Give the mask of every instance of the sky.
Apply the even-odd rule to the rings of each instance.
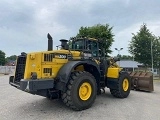
[[[108,24],[113,27],[114,41],[111,47],[112,52],[111,56],[116,56],[119,52],[114,49],[117,48],[117,49],[124,48],[120,52],[121,55],[130,55],[128,51],[128,47],[132,37],[132,33],[137,33],[143,23],[146,23],[151,32],[157,36],[160,36],[160,0],[48,0],[50,1],[42,0],[0,0],[0,49],[6,53],[6,57],[13,55],[20,55],[21,52],[26,52],[26,53],[39,51],[43,51],[47,50],[47,33],[50,33],[54,41],[53,44],[55,50],[57,48],[54,46],[60,45],[59,39],[68,39],[71,37],[76,36],[80,27],[83,26],[92,26],[98,24]]]

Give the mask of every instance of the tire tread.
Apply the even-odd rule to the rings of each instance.
[[[71,92],[72,86],[74,82],[80,74],[87,73],[89,72],[83,71],[74,71],[76,72],[72,72],[70,78],[70,79],[67,85],[67,90],[64,92],[62,92],[62,100],[66,105],[67,106],[74,110],[79,111],[87,108],[78,108],[74,105],[72,100],[71,97]],[[90,74],[93,78],[94,78],[92,74]]]

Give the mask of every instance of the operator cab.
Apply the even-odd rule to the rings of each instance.
[[[73,39],[70,45],[70,49],[73,50],[78,51],[82,51],[84,53],[91,54],[92,57],[99,57],[99,44],[97,39],[89,38],[82,38],[78,39]]]

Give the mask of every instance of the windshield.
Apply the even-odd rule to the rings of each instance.
[[[76,40],[78,41],[73,41],[71,44],[71,49],[80,50],[82,50],[84,47],[84,40]]]
[[[79,40],[74,40],[69,43],[70,49],[72,50],[83,51],[87,52],[87,51],[91,53],[93,57],[98,57],[99,50],[98,52],[99,48],[98,50],[98,45],[97,41],[94,41],[82,39],[77,39]]]

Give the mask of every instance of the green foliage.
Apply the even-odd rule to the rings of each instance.
[[[156,38],[153,45],[153,61],[154,67],[160,68],[160,37],[156,37]],[[155,50],[155,48],[156,48],[156,49]]]
[[[6,58],[6,62],[14,61],[18,58],[17,57],[16,55],[12,55],[12,56]]]
[[[121,58],[119,59],[124,60],[133,60],[133,57],[128,55],[123,55],[119,57]]]
[[[5,53],[4,52],[0,50],[0,65],[4,65],[5,63]]]
[[[133,36],[130,43],[129,48],[129,52],[133,55],[135,60],[139,62],[144,64],[146,66],[150,66],[150,68],[152,63],[151,54],[151,45],[152,45],[154,65],[156,68],[159,63],[156,62],[159,61],[160,61],[160,58],[158,61],[158,57],[160,54],[160,41],[159,41],[160,39],[155,36],[151,33],[147,27],[146,23],[145,25],[144,23],[140,28],[139,33],[138,31],[135,35],[133,32]]]
[[[114,41],[113,37],[114,37],[113,33],[112,32],[112,28],[114,27],[110,27],[108,24],[104,25],[99,24],[95,25],[91,27],[81,27],[79,30],[79,32],[76,37],[82,37],[80,36],[94,38],[98,39],[102,41],[100,45],[100,49],[104,49],[103,48],[105,49],[105,53],[107,53],[106,55],[107,57],[107,54],[112,52],[110,49],[111,46]]]

